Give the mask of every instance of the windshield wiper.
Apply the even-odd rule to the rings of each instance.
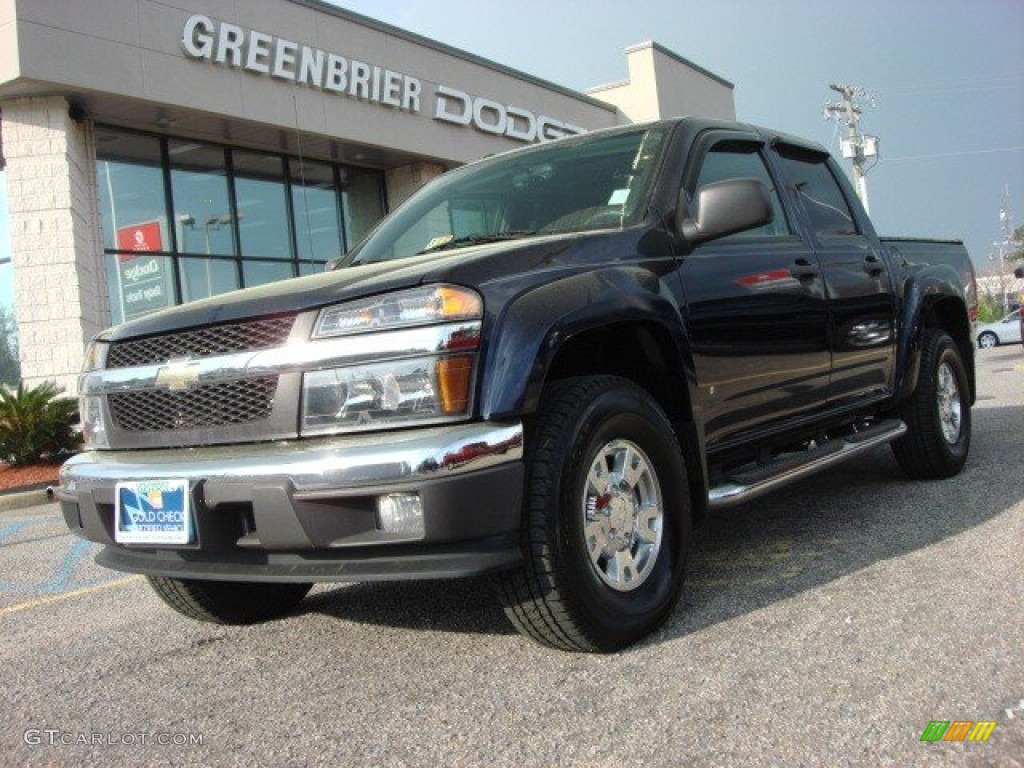
[[[505,232],[489,234],[475,233],[430,245],[417,253],[416,255],[466,246],[518,239],[536,234],[533,230],[515,230]]]

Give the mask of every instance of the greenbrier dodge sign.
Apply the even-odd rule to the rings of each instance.
[[[267,34],[197,14],[189,17],[184,26],[182,44],[185,54],[191,58],[246,71],[349,98],[413,113],[422,113],[426,97],[422,81],[416,77]],[[443,84],[437,84],[432,96],[432,116],[435,120],[472,127],[484,133],[499,135],[526,142],[545,141],[586,132],[581,127],[518,107],[479,97]]]

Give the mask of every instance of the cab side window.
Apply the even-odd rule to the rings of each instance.
[[[781,147],[779,158],[787,179],[786,187],[802,202],[814,231],[820,240],[840,236],[858,235],[858,231],[852,211],[827,161],[828,156],[794,148]]]
[[[691,196],[704,185],[725,180],[743,178],[752,178],[762,182],[769,191],[773,213],[772,221],[758,228],[744,231],[721,239],[715,242],[729,242],[750,238],[783,237],[791,234],[774,182],[760,154],[758,145],[746,142],[723,141],[713,145],[705,156]]]

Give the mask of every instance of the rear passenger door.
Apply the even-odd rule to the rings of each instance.
[[[841,173],[827,154],[779,143],[776,150],[787,194],[806,214],[804,218],[823,273],[828,301],[828,343],[831,356],[830,404],[837,405],[882,397],[892,391],[896,346],[894,322],[895,300],[888,264],[877,239],[861,231],[853,211],[851,186],[838,181]]]
[[[690,152],[691,160],[682,183],[682,193],[693,201],[699,188],[713,182],[737,178],[756,178],[771,191],[774,220],[765,226],[698,245],[682,257],[680,272],[686,297],[686,321],[699,384],[696,408],[711,450],[751,430],[766,428],[825,405],[829,376],[824,285],[813,249],[796,234],[785,212],[765,161],[763,142],[754,134],[717,131],[704,134]]]

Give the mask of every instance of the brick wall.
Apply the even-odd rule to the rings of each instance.
[[[28,386],[52,379],[74,394],[85,343],[109,322],[107,288],[103,272],[102,249],[95,178],[94,134],[89,122],[77,123],[68,116],[68,102],[61,97],[19,99],[4,102],[2,115],[14,282],[14,307],[18,325],[22,377]]]

